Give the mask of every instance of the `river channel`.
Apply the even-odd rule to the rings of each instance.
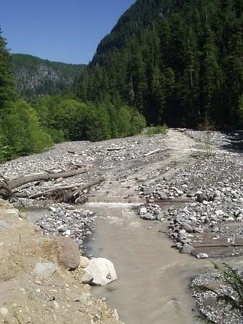
[[[91,202],[85,206],[100,215],[96,220],[96,228],[94,240],[90,242],[89,253],[96,257],[106,257],[114,263],[118,276],[117,280],[105,287],[92,287],[92,293],[98,298],[106,298],[107,304],[111,307],[117,309],[120,319],[126,324],[166,324],[170,323],[181,324],[188,324],[195,323],[197,314],[193,309],[193,301],[189,289],[190,278],[197,274],[200,269],[205,268],[209,263],[204,260],[198,260],[188,255],[181,254],[171,247],[172,242],[165,235],[166,224],[162,222],[148,221],[139,218],[129,204],[113,203],[99,203]]]

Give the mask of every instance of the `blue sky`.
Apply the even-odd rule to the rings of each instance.
[[[6,39],[11,53],[18,53],[29,54],[53,61],[69,63],[88,63],[92,58],[101,39],[109,33],[119,18],[136,0],[1,0],[0,17],[0,24],[3,35]]]

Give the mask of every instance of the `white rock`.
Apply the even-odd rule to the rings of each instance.
[[[86,283],[94,284],[104,286],[113,281],[117,279],[117,276],[113,263],[107,259],[103,258],[95,258],[90,260],[89,265],[84,269],[86,273],[85,274],[82,279],[83,282]]]
[[[66,230],[65,233],[65,235],[70,236],[71,234],[71,230]]]
[[[225,213],[221,210],[215,210],[215,214],[218,216],[223,216]]]
[[[8,309],[4,307],[2,307],[1,309],[0,307],[0,312],[2,315],[6,315],[8,313]]]
[[[207,253],[199,253],[195,256],[199,259],[204,259],[209,257]]]
[[[139,214],[142,215],[147,213],[147,208],[145,207],[141,207],[139,211]]]

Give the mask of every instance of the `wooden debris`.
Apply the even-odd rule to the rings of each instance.
[[[122,147],[109,147],[108,149],[107,147],[107,151],[118,151],[124,148]]]
[[[30,196],[29,198],[31,199],[35,199],[41,197],[47,197],[48,199],[53,198],[56,200],[58,199],[58,200],[62,197],[63,197],[62,201],[69,202],[76,202],[78,198],[82,196],[84,190],[89,189],[94,186],[99,184],[105,180],[103,177],[97,179],[90,183],[85,185],[80,184],[76,184],[67,186],[61,186],[52,188],[43,192],[38,193]]]
[[[68,171],[58,172],[45,172],[25,175],[15,179],[11,180],[7,180],[0,174],[0,181],[2,177],[2,181],[0,183],[0,197],[4,199],[9,199],[13,197],[18,197],[34,199],[37,198],[42,197],[46,199],[52,199],[56,201],[61,202],[82,203],[86,201],[87,199],[83,192],[86,189],[88,189],[104,181],[104,178],[99,178],[92,182],[85,185],[81,184],[76,184],[65,186],[54,187],[42,192],[29,196],[26,194],[19,192],[19,187],[26,185],[32,182],[40,183],[40,181],[45,181],[70,177],[84,173],[91,169],[90,165],[86,166]]]
[[[144,153],[145,158],[147,156],[149,156],[153,154],[157,153],[161,150],[159,149],[154,150],[146,153]]]

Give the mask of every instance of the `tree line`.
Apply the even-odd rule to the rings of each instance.
[[[63,91],[63,93],[54,94],[41,97],[28,102],[21,97],[17,90],[13,69],[12,57],[6,47],[7,43],[1,32],[0,37],[0,162],[22,155],[27,155],[33,153],[37,153],[47,149],[55,143],[72,140],[85,140],[96,141],[118,137],[133,135],[139,133],[146,123],[144,117],[134,108],[124,105],[114,105],[108,100],[93,103],[80,100],[72,91]]]
[[[11,57],[6,47],[6,41],[0,33],[0,161],[13,158],[20,155],[39,152],[58,142],[69,140],[101,140],[115,137],[128,136],[139,133],[145,125],[157,125],[166,124],[173,127],[184,127],[197,128],[207,120],[219,129],[243,128],[243,2],[238,0],[138,0],[118,21],[110,33],[100,43],[92,60],[75,81],[72,89],[63,89],[57,94],[38,97],[28,102],[21,97],[16,88]]]
[[[100,100],[108,94],[115,101],[134,106],[144,115],[148,123],[153,124],[165,123],[169,126],[198,128],[207,118],[219,129],[243,128],[243,1],[236,0],[137,0],[135,4],[122,16],[111,32],[100,42],[95,55],[88,69],[86,76],[81,78],[77,93],[83,100]]]

